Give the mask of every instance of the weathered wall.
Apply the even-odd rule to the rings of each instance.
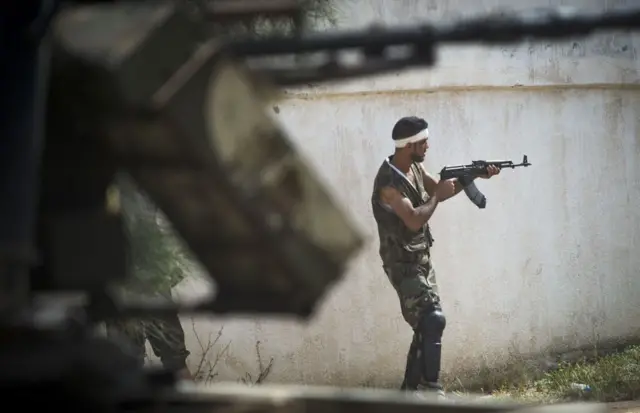
[[[435,243],[433,254],[448,321],[444,344],[444,369],[453,373],[505,360],[508,355],[567,348],[636,334],[640,328],[640,308],[638,304],[640,256],[636,251],[640,243],[640,109],[640,64],[637,59],[640,37],[618,34],[556,44],[541,44],[502,48],[455,47],[441,50],[439,67],[291,93],[279,106],[279,117],[292,136],[371,240],[342,283],[336,286],[321,308],[313,325],[304,326],[286,322],[243,320],[197,323],[201,340],[224,324],[223,342],[231,341],[230,349],[219,365],[220,378],[234,380],[256,370],[255,341],[260,340],[263,358],[275,357],[271,381],[347,385],[400,383],[411,332],[401,319],[396,295],[386,281],[377,253],[378,244],[369,203],[372,180],[382,159],[391,152],[390,131],[397,118],[414,113],[430,120],[431,147],[424,165],[434,173],[447,164],[458,164],[481,158],[520,160],[525,153],[534,166],[507,172],[492,180],[478,183],[489,199],[487,210],[478,210],[462,195],[440,206],[433,221]],[[449,18],[478,13],[507,4],[516,9],[553,4],[576,5],[585,11],[639,5],[640,1],[605,1],[357,0],[342,4],[339,25],[359,27],[377,18],[396,25],[411,20]],[[201,284],[191,279],[178,292],[183,295],[195,294]],[[186,324],[195,364],[200,349]]]

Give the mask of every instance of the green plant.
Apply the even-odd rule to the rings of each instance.
[[[585,359],[572,363],[565,362],[560,364],[557,369],[543,374],[541,378],[535,381],[514,383],[505,386],[494,394],[499,397],[509,397],[529,401],[555,402],[578,399],[606,402],[626,400],[632,400],[640,397],[640,346],[631,346],[623,351],[594,359]],[[580,391],[573,388],[572,383],[588,385],[591,391]]]
[[[127,232],[131,276],[124,286],[127,291],[147,295],[170,295],[171,290],[188,275],[190,257],[183,243],[169,226],[161,225],[162,216],[144,194],[138,191],[136,187],[124,179],[120,179],[119,184],[123,216]]]

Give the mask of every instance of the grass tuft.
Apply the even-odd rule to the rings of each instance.
[[[561,363],[556,370],[545,373],[541,378],[531,382],[521,382],[503,386],[492,393],[497,398],[510,398],[525,402],[558,402],[572,400],[579,400],[605,402],[610,402],[636,399],[640,397],[640,346],[632,346],[621,352],[591,360],[584,360],[574,363]],[[588,385],[591,391],[580,391],[572,388],[573,383]]]

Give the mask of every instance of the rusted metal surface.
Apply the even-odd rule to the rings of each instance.
[[[301,9],[299,2],[292,0],[216,0],[208,2],[204,5],[206,12],[206,17],[213,22],[224,22],[246,20],[252,20],[258,17],[282,17],[291,18],[300,17]]]

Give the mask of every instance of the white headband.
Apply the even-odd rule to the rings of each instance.
[[[396,140],[394,141],[396,149],[397,148],[402,148],[406,146],[408,144],[418,142],[427,139],[429,134],[427,128],[425,128],[425,129],[419,132],[415,135],[405,138]]]

